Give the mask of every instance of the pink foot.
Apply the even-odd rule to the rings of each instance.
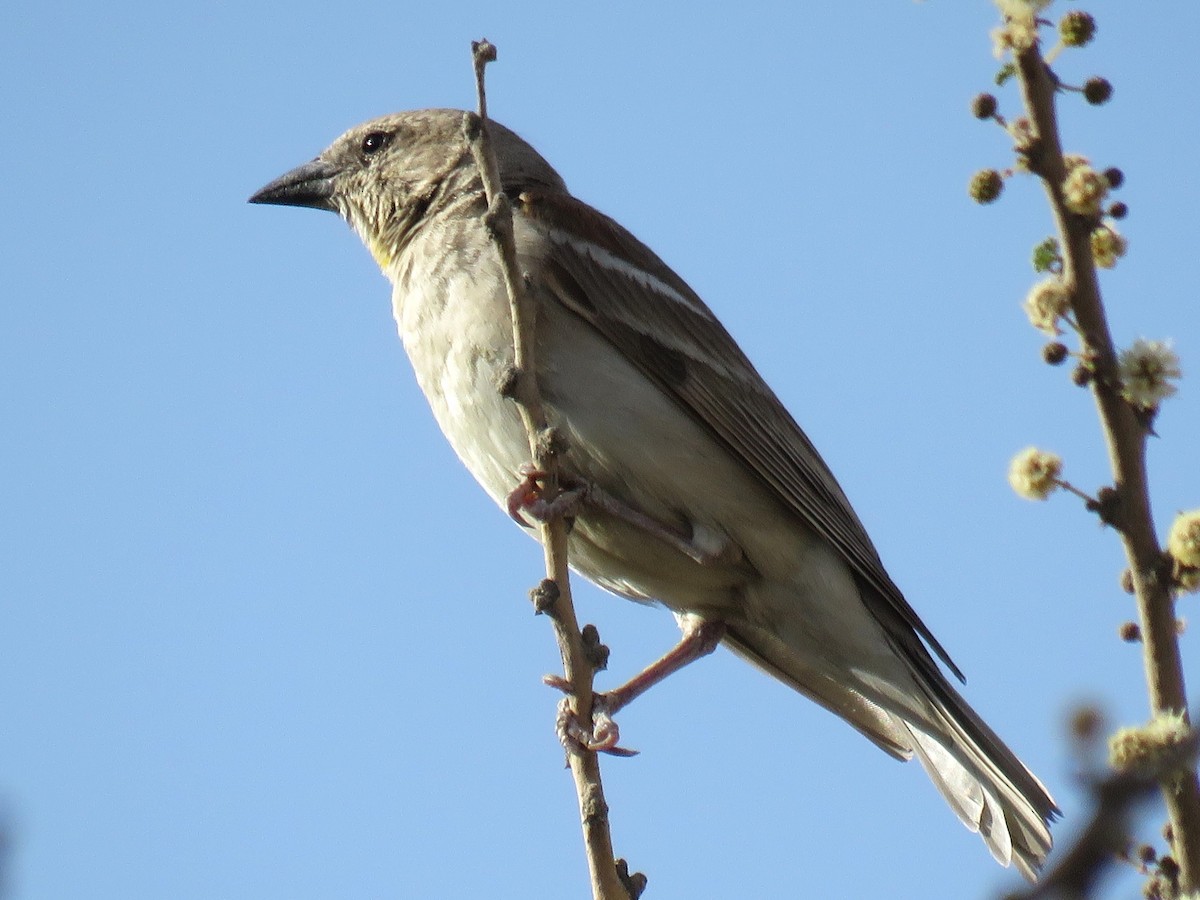
[[[620,737],[619,728],[607,708],[607,694],[594,693],[590,728],[581,724],[574,712],[570,684],[558,675],[543,676],[543,682],[568,694],[559,702],[555,725],[555,731],[564,747],[570,752],[585,750],[623,757],[637,756],[638,751],[618,746]]]
[[[522,514],[522,509],[529,507],[540,499],[539,494],[540,489],[539,480],[544,477],[546,473],[527,463],[522,465],[518,471],[524,479],[508,494],[506,505],[511,518],[524,528],[532,527]]]
[[[506,503],[508,513],[520,526],[527,528],[533,527],[523,515],[523,511],[528,511],[533,518],[540,522],[575,515],[582,504],[587,491],[585,486],[572,487],[564,490],[552,501],[546,502],[541,496],[542,487],[540,483],[547,473],[526,462],[518,469],[523,479],[508,496]]]

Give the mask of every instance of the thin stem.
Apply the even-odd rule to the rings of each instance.
[[[1070,483],[1059,479],[1054,479],[1054,483],[1062,489],[1071,493],[1087,503],[1095,505],[1099,502],[1087,493],[1077,488]]]
[[[531,457],[544,474],[542,496],[550,502],[559,494],[559,448],[554,446],[536,378],[535,339],[536,306],[529,296],[518,264],[510,203],[502,189],[497,161],[488,130],[484,71],[488,62],[496,60],[496,47],[485,40],[472,43],[478,100],[478,116],[468,115],[464,127],[483,183],[488,204],[485,224],[500,254],[512,317],[515,377],[513,392],[527,433]],[[557,516],[539,525],[547,577],[557,585],[557,596],[550,611],[566,677],[571,686],[575,716],[590,723],[594,669],[585,650],[572,600],[569,579],[566,522]],[[628,900],[629,893],[618,878],[597,754],[581,749],[567,753],[577,793],[594,900]]]
[[[1089,239],[1095,221],[1072,213],[1065,205],[1062,188],[1067,173],[1057,125],[1055,105],[1056,81],[1035,45],[1015,56],[1024,103],[1033,124],[1034,142],[1025,149],[1031,171],[1042,178],[1059,234],[1065,282],[1072,287],[1072,306],[1095,373],[1090,385],[1102,424],[1119,501],[1118,528],[1132,575],[1141,626],[1145,671],[1152,714],[1188,711],[1169,577],[1163,575],[1162,552],[1153,526],[1145,461],[1146,430],[1129,404],[1120,395],[1116,353],[1105,314]],[[1181,887],[1185,892],[1200,889],[1200,783],[1193,768],[1176,784],[1162,790],[1175,835],[1174,850],[1181,869]]]

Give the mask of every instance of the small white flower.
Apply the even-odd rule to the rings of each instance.
[[[1200,591],[1200,568],[1184,567],[1180,567],[1176,574],[1176,579],[1179,590],[1184,593],[1195,593]]]
[[[1119,355],[1119,373],[1122,383],[1122,396],[1133,405],[1147,409],[1158,407],[1162,400],[1174,394],[1178,388],[1170,380],[1181,378],[1180,360],[1167,342],[1146,340],[1139,337],[1130,348],[1121,351]]]
[[[1062,459],[1058,455],[1040,450],[1035,447],[1029,447],[1014,457],[1010,465],[1008,476],[1010,484],[1019,496],[1033,500],[1044,500],[1059,486],[1058,479],[1062,469]]]
[[[1109,740],[1109,761],[1114,769],[1159,778],[1172,773],[1173,768],[1185,762],[1174,758],[1181,746],[1192,738],[1194,731],[1182,712],[1158,713],[1145,727],[1119,729]]]
[[[1070,309],[1071,294],[1064,282],[1055,276],[1037,283],[1029,292],[1024,302],[1023,307],[1032,326],[1049,335],[1054,336],[1059,334],[1058,322]]]
[[[1110,188],[1108,180],[1088,164],[1075,164],[1070,170],[1063,184],[1064,202],[1071,211],[1081,215],[1098,215],[1102,204]]]
[[[1044,10],[1051,4],[1052,0],[995,0],[997,6],[1003,15],[1011,17],[1028,16],[1032,18]]]
[[[1097,266],[1108,269],[1115,267],[1117,259],[1124,256],[1127,252],[1128,244],[1127,240],[1111,226],[1105,225],[1094,230],[1091,235],[1091,247],[1094,260]]]
[[[1177,515],[1170,531],[1167,543],[1169,554],[1185,566],[1200,569],[1200,508]]]
[[[1028,117],[1018,116],[1008,122],[1007,129],[1013,140],[1016,148],[1028,148],[1032,146],[1037,136],[1032,122]],[[1017,170],[1027,171],[1027,161],[1022,157],[1017,160]]]
[[[997,59],[1001,59],[1010,51],[1017,53],[1028,49],[1037,43],[1038,35],[1036,27],[1031,17],[1027,19],[1021,18],[1012,18],[1002,26],[993,29],[990,33],[993,45],[993,54]]]
[[[1003,25],[992,30],[993,52],[997,59],[1003,58],[1008,51],[1020,52],[1034,46],[1038,42],[1037,21],[1037,14],[1049,5],[1050,0],[995,0],[1005,20]]]

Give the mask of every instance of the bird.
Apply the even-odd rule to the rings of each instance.
[[[664,261],[620,224],[571,194],[561,176],[528,142],[496,121],[486,121],[503,191],[512,203],[516,259],[535,308],[535,371],[547,418],[565,438],[564,473],[583,498],[572,512],[568,554],[573,569],[612,594],[670,609],[685,631],[679,646],[613,704],[617,708],[661,676],[721,644],[846,721],[890,756],[918,760],[960,821],[980,835],[994,858],[1034,881],[1053,843],[1048,825],[1061,813],[1046,788],[960,695],[937,661],[962,681],[962,673],[889,576],[859,517],[815,447],[708,306]],[[530,481],[528,436],[515,403],[497,388],[514,365],[512,321],[500,258],[483,222],[487,199],[459,109],[426,109],[386,115],[351,128],[314,159],[269,182],[249,202],[335,211],[355,230],[391,284],[393,313],[404,348],[437,422],[464,465],[498,505],[521,515],[520,487]]]

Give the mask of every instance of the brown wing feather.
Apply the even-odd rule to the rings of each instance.
[[[918,665],[935,667],[919,642],[895,631],[898,621],[917,633],[961,681],[962,673],[888,576],[865,530],[833,476],[810,441],[707,306],[664,262],[620,225],[567,194],[526,192],[520,196],[519,211],[544,227],[553,247],[543,273],[557,299],[597,330],[753,470],[791,508],[840,552],[865,587],[864,598]],[[588,244],[646,271],[676,295],[671,297],[632,274],[589,258]],[[886,605],[882,610],[869,604],[876,596]]]

